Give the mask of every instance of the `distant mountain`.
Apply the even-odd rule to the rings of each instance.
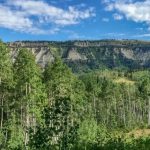
[[[36,57],[36,61],[40,66],[45,67],[45,66],[48,62],[52,62],[54,60],[54,56],[60,56],[67,65],[75,72],[89,71],[90,70],[106,68],[122,68],[133,69],[150,68],[150,42],[145,41],[127,40],[101,40],[97,41],[69,41],[63,42],[41,41],[19,41],[11,43],[7,43],[7,44],[10,48],[12,53],[12,56],[15,60],[15,57],[17,54],[18,49],[22,48],[26,48],[30,50],[34,53]]]

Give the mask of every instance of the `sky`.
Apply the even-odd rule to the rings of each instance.
[[[114,39],[129,39],[150,40],[150,0],[0,0],[0,38],[4,41],[31,40],[47,40],[54,41],[77,40],[85,40]]]

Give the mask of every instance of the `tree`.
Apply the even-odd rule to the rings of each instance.
[[[10,118],[9,119],[7,128],[8,128],[9,133],[9,137],[7,143],[7,149],[15,150],[19,150],[24,149],[24,142],[23,144],[24,140],[24,134],[23,130],[21,126],[17,121],[18,120],[15,115],[16,114],[12,114]]]
[[[10,57],[10,52],[6,45],[4,44],[0,41],[0,99],[1,111],[0,122],[0,126],[1,130],[3,128],[4,120],[5,119],[6,121],[8,118],[8,112],[7,112],[9,108],[8,107],[8,102],[10,95],[10,91],[13,85],[13,80],[12,63]],[[4,114],[7,117],[5,118],[4,118]]]
[[[139,83],[138,88],[141,95],[145,100],[146,102],[147,100],[148,108],[148,112],[147,110],[148,114],[148,122],[147,122],[150,127],[150,78],[148,77],[144,77]]]
[[[68,67],[64,64],[62,62],[59,58],[56,58],[54,63],[50,65],[47,66],[44,73],[44,81],[46,85],[46,87],[48,98],[48,105],[45,109],[43,113],[43,117],[45,121],[44,125],[38,128],[37,132],[32,136],[31,145],[36,149],[40,147],[37,142],[37,144],[33,144],[34,142],[32,141],[37,141],[37,139],[39,139],[40,134],[38,133],[43,133],[46,140],[46,143],[41,147],[46,149],[47,145],[49,147],[54,147],[52,148],[59,146],[60,149],[67,149],[72,145],[75,140],[76,131],[79,123],[79,117],[81,113],[82,115],[82,107],[84,95],[84,91],[83,93],[84,88],[83,84],[73,75]]]
[[[6,45],[2,42],[0,40],[0,132],[1,136],[0,141],[0,147],[5,150],[8,137],[8,129],[7,131],[8,120],[10,117],[11,111],[10,113],[10,108],[12,103],[11,99],[13,86],[14,86],[13,77],[12,63],[11,60],[10,51]]]
[[[97,122],[93,119],[95,118],[86,118],[80,125],[78,132],[78,140],[75,146],[76,147],[78,147],[78,149],[83,149],[81,148],[85,149],[85,150],[90,148],[92,144],[93,146],[96,142],[96,140],[98,132],[98,127]]]
[[[46,97],[45,90],[44,86],[42,82],[40,70],[35,62],[35,58],[31,52],[25,49],[20,49],[14,65],[14,70],[16,83],[15,92],[15,103],[14,101],[15,109],[15,114],[19,119],[25,135],[25,139],[24,140],[26,146],[29,140],[29,128],[31,128],[35,131],[36,125],[42,123],[41,113],[43,109],[47,102]]]

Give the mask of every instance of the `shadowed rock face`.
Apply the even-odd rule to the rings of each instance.
[[[134,68],[150,68],[150,42],[138,41],[128,41],[130,40],[124,41],[106,40],[103,40],[99,41],[75,41],[57,42],[37,41],[33,42],[29,41],[19,42],[7,43],[11,50],[12,57],[14,60],[17,55],[18,50],[21,48],[25,48],[32,51],[36,58],[36,62],[42,67],[46,67],[45,66],[48,62],[52,62],[54,59],[53,53],[53,49],[55,49],[55,51],[59,51],[59,54],[67,65],[72,68],[74,69],[72,70],[78,71],[80,71],[75,68],[84,69],[82,68],[94,69],[98,69],[104,66],[111,68],[123,66],[131,69]]]

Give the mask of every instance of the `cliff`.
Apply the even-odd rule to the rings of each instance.
[[[74,72],[85,71],[96,69],[107,68],[126,68],[133,69],[146,68],[150,68],[150,42],[142,41],[138,41],[122,40],[118,41],[114,40],[101,40],[99,41],[70,41],[62,42],[40,41],[22,41],[18,42],[8,43],[7,44],[11,50],[13,59],[15,59],[17,53],[20,48],[25,48],[32,51],[36,57],[36,61],[40,66],[45,67],[45,66],[48,62],[52,62],[54,59],[54,55],[59,55],[68,66],[71,67]]]
[[[54,59],[53,55],[52,54],[50,49],[49,44],[48,42],[16,42],[12,43],[7,43],[7,44],[11,51],[11,55],[14,62],[15,58],[17,55],[18,50],[22,48],[30,50],[35,55],[36,61],[41,67],[45,67],[48,63],[53,61]]]

